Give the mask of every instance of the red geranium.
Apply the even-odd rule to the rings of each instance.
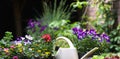
[[[45,42],[49,42],[51,39],[51,38],[50,34],[45,34],[41,37],[47,41]]]

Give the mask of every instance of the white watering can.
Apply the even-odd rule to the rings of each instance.
[[[70,48],[59,48],[55,56],[55,59],[79,59],[78,56],[77,50],[76,49],[72,43],[68,38],[64,37],[59,37],[55,40],[58,40],[63,39],[64,40],[69,44]],[[98,51],[98,47],[96,47],[86,53],[83,57],[79,58],[82,59],[89,59],[86,57],[88,57],[93,54],[97,49]]]
[[[62,48],[60,47],[56,53],[55,58],[56,59],[78,59],[78,54],[76,49],[72,43],[68,38],[64,37],[59,37],[55,40],[60,40],[60,39],[64,40],[69,44],[70,48]]]

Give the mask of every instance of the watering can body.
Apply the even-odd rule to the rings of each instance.
[[[55,56],[55,59],[78,59],[78,54],[76,49],[73,45],[72,43],[68,38],[64,37],[60,37],[56,39],[63,39],[67,41],[70,47],[71,48],[59,48]]]

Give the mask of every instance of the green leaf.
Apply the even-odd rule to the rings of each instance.
[[[120,51],[120,47],[116,47],[115,50]]]

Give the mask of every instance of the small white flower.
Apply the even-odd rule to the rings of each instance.
[[[29,40],[34,40],[32,39],[34,38],[29,35],[25,35],[25,37]]]
[[[30,51],[32,51],[32,48],[29,48]]]
[[[24,37],[19,37],[23,40],[26,38]]]

